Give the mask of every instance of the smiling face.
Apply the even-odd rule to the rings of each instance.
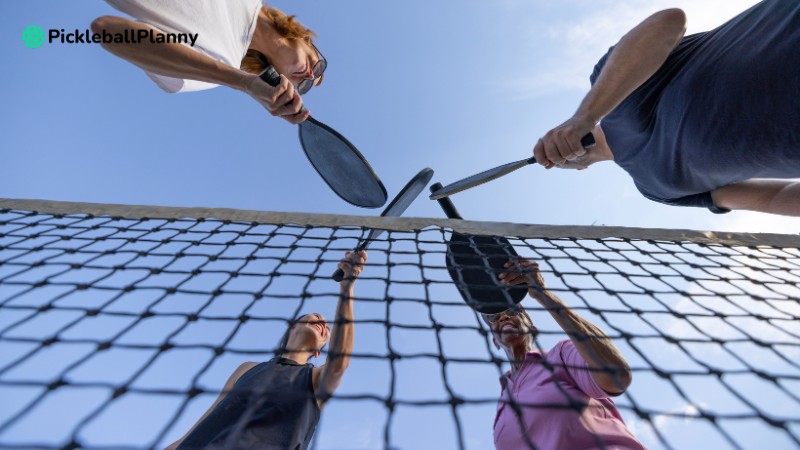
[[[515,314],[507,312],[496,315],[495,319],[489,326],[492,333],[494,343],[498,348],[502,347],[506,350],[522,346],[526,349],[532,348],[533,338],[538,334],[538,330],[533,324],[530,318],[524,310],[520,308],[519,313]],[[488,317],[484,314],[484,321]]]
[[[317,64],[324,59],[312,43],[316,34],[298,22],[294,16],[290,16],[275,8],[265,6],[261,8],[255,30],[247,52],[243,58],[240,65],[241,70],[254,74],[261,74],[268,65],[272,65],[278,73],[284,76],[297,88],[302,87],[301,94],[305,93],[313,86],[319,85],[323,78],[322,73],[327,65],[327,61]],[[300,86],[305,80],[307,86]],[[318,73],[314,76],[315,65]]]
[[[270,61],[278,72],[287,77],[292,84],[296,87],[304,80],[314,79],[313,70],[321,58],[319,53],[306,40],[300,39],[287,39],[284,44],[275,52]],[[314,80],[316,85],[320,83],[321,77]]]
[[[300,317],[290,330],[286,345],[287,351],[312,351],[317,357],[321,350],[327,343],[330,337],[330,328],[324,316],[318,313],[312,313]]]

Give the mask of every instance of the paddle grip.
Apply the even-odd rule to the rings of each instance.
[[[337,269],[334,273],[332,277],[334,281],[339,282],[341,282],[343,279],[344,275],[344,271],[341,269]]]
[[[280,75],[272,65],[268,65],[264,71],[259,75],[260,78],[271,86],[275,87],[280,84]]]
[[[585,135],[581,138],[581,144],[584,149],[588,149],[593,148],[596,144],[595,137],[594,139],[593,133],[590,132]]]
[[[442,197],[444,198],[437,199],[437,201],[448,218],[455,219],[463,219],[452,202],[448,197]],[[430,190],[432,193],[437,191],[443,187],[442,184],[437,182],[433,184],[430,188]]]
[[[336,270],[332,276],[333,280],[337,282],[341,282],[344,278],[344,271],[340,268]],[[368,241],[358,246],[359,247],[355,250],[355,254],[365,249],[367,244],[370,241]]]
[[[596,140],[591,132],[583,136],[580,141],[583,148],[587,150],[593,148],[596,144]],[[534,164],[537,162],[535,158],[536,157],[532,157],[527,160],[528,164]]]
[[[268,65],[264,71],[259,75],[260,78],[271,86],[276,87],[280,84],[280,75],[272,65]],[[303,106],[300,112],[303,112],[307,109]]]

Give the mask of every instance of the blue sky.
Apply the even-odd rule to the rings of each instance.
[[[343,133],[367,157],[392,196],[424,166],[435,169],[434,181],[448,182],[499,164],[527,157],[539,136],[571,115],[589,85],[588,76],[597,59],[634,24],[656,10],[674,5],[686,8],[692,32],[712,28],[748,6],[752,1],[667,2],[662,0],[540,1],[458,2],[333,2],[311,0],[303,2],[276,1],[271,4],[293,14],[319,34],[318,45],[330,63],[323,86],[304,97],[311,114]],[[85,28],[97,16],[116,13],[104,2],[46,2],[37,0],[3,4],[0,45],[5,59],[0,147],[4,170],[0,182],[0,197],[130,204],[209,207],[370,215],[379,212],[355,208],[332,194],[303,156],[295,126],[269,116],[256,102],[228,88],[178,95],[163,94],[140,70],[93,45],[47,45],[35,50],[24,47],[18,36],[26,25],[46,28]],[[467,219],[549,224],[618,226],[796,233],[797,220],[751,213],[716,216],[706,211],[668,207],[642,199],[623,170],[604,163],[582,173],[528,168],[452,198]],[[382,406],[373,404],[360,409],[344,402],[331,407],[320,431],[320,448],[345,448],[343,440],[358,436],[366,449],[381,441]],[[445,412],[435,416],[415,409],[398,412],[397,444],[403,448],[420,448],[419,435],[450,426]],[[476,449],[490,447],[493,404],[467,408],[469,446]],[[496,370],[468,371],[456,378],[468,392],[490,398],[497,390]],[[379,389],[386,370],[354,365],[342,392]],[[436,366],[408,366],[400,388],[412,398],[440,394],[442,389],[417,383],[411,373],[436,373]],[[203,379],[209,387],[218,387],[238,360],[232,356]],[[406,215],[442,217],[438,205],[423,198],[413,204]],[[688,406],[665,395],[652,401],[662,408],[684,412]],[[470,352],[481,343],[477,336],[451,336],[464,342],[452,352]],[[131,399],[131,411],[162,411],[146,399]],[[136,414],[142,430],[162,419],[156,414]],[[177,428],[191,424],[205,407],[198,402]],[[372,341],[382,330],[367,330],[358,345],[381,347]],[[657,442],[634,418],[626,416],[648,444]],[[636,387],[640,396],[658,388],[658,380],[649,380]],[[420,312],[411,307],[393,317],[419,321]],[[398,336],[418,349],[431,337]],[[680,430],[681,423],[665,421],[664,429]],[[82,332],[98,331],[102,325],[85,325]],[[440,444],[446,448],[452,437],[447,431]],[[364,421],[353,423],[340,419],[355,415]],[[317,305],[330,318],[331,304]],[[184,355],[186,367],[200,356]],[[702,436],[701,426],[686,436]],[[281,331],[265,327],[267,334]]]
[[[330,62],[324,87],[309,94],[305,101],[315,117],[339,130],[361,149],[393,196],[411,176],[427,165],[437,171],[434,179],[446,183],[502,163],[526,157],[540,135],[569,116],[588,87],[588,75],[597,59],[631,26],[652,11],[675,3],[638,0],[623,2],[525,2],[505,0],[488,7],[477,1],[460,2],[458,6],[426,3],[374,4],[367,2],[343,5],[312,1],[283,5],[319,33],[319,46]],[[114,12],[105,2],[88,2],[66,5],[18,1],[4,5],[2,52],[15,68],[3,74],[4,132],[0,138],[6,167],[14,167],[0,181],[0,192],[6,197],[102,202],[357,214],[375,214],[340,201],[314,173],[298,144],[295,127],[271,117],[245,95],[223,88],[191,94],[166,95],[136,68],[93,45],[54,45],[32,50],[22,46],[18,35],[27,24],[63,28],[86,27],[95,16]],[[546,171],[536,166],[454,197],[465,218],[543,224],[599,224],[646,227],[752,231],[796,232],[796,220],[742,212],[717,217],[706,211],[663,206],[641,198],[624,172],[608,163],[581,173]],[[683,2],[690,18],[690,33],[714,26],[752,2]],[[435,202],[420,201],[407,212],[414,216],[441,216]]]

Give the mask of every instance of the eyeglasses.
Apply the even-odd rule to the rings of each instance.
[[[499,313],[491,314],[487,314],[481,313],[481,317],[487,325],[491,325],[497,322],[504,315],[511,317],[517,316],[523,314],[523,310],[516,305],[508,309]]]
[[[317,54],[319,58],[317,62],[314,65],[312,69],[313,78],[303,80],[298,84],[297,88],[297,92],[302,95],[306,94],[314,85],[315,81],[320,78],[323,74],[327,67],[327,61],[318,49],[312,43],[311,45]]]

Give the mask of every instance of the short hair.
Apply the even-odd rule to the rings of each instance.
[[[289,16],[277,9],[272,7],[264,6],[262,8],[280,36],[284,39],[300,39],[304,41],[313,48],[313,38],[317,36],[311,29],[307,28],[295,20],[295,16]],[[256,74],[260,74],[270,63],[267,57],[262,53],[253,49],[248,49],[240,64],[240,69],[246,72]],[[319,83],[321,83],[323,76],[319,76]]]

